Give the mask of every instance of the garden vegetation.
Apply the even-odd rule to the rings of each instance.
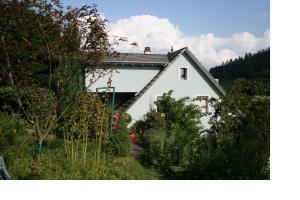
[[[56,0],[48,1],[39,0],[35,1],[0,1],[0,155],[3,156],[9,173],[12,179],[270,179],[270,168],[269,99],[255,81],[237,80],[222,100],[211,99],[210,103],[215,111],[210,113],[210,129],[204,129],[201,125],[200,119],[202,115],[198,107],[193,103],[193,99],[186,98],[176,99],[172,97],[172,91],[166,92],[161,100],[155,102],[156,110],[149,111],[144,118],[131,125],[131,116],[121,110],[114,111],[98,96],[87,91],[89,87],[98,79],[110,74],[113,69],[106,66],[99,70],[99,64],[104,57],[114,51],[114,45],[127,39],[115,37],[113,42],[109,42],[106,25],[95,6],[84,6],[80,8],[64,7]],[[133,145],[142,146],[144,155],[136,159],[132,154]],[[85,78],[92,73],[93,79],[85,86]]]

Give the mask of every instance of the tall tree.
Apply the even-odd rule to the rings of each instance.
[[[66,98],[68,92],[72,86],[78,85],[72,90],[76,92],[83,84],[87,75],[93,74],[96,80],[110,72],[110,69],[98,69],[100,61],[106,56],[113,46],[108,39],[106,22],[101,16],[95,6],[84,6],[80,8],[74,8],[70,7],[64,8],[58,0],[52,0],[16,1],[0,1],[0,84],[14,88],[15,94],[21,108],[28,121],[33,124],[36,129],[40,144],[55,126],[55,123],[61,118],[65,111],[62,111],[63,101],[67,111],[71,98]],[[56,112],[43,113],[47,107],[52,108],[58,108]],[[48,91],[36,89],[28,89],[28,87],[36,86],[47,88]],[[26,110],[23,105],[27,103],[32,109]],[[54,90],[56,99],[51,97],[53,93],[49,90]],[[16,89],[20,87],[25,88],[21,91]],[[41,90],[44,94],[39,94]],[[34,108],[40,109],[34,111]],[[48,96],[52,98],[44,98]],[[25,98],[27,102],[23,102]]]

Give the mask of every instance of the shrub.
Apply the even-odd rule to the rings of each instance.
[[[222,101],[212,101],[213,106],[216,111],[213,115],[210,122],[211,126],[207,134],[201,136],[196,143],[196,150],[193,154],[194,160],[191,166],[192,170],[193,178],[204,179],[269,179],[270,137],[270,104],[269,97],[265,96],[251,96],[237,81],[232,89]]]
[[[19,114],[22,118],[26,120],[33,125],[34,132],[36,133],[36,139],[39,145],[38,150],[39,155],[42,149],[42,144],[44,140],[46,140],[49,135],[53,133],[56,128],[56,99],[54,93],[48,89],[31,86],[32,87],[15,88],[9,87],[1,88],[0,90],[2,94],[5,94],[3,98],[4,100],[2,103],[2,110],[10,114]]]
[[[86,164],[87,158],[87,153],[88,145],[90,140],[96,140],[95,157],[96,166],[100,160],[101,151],[103,150],[103,143],[107,140],[108,134],[109,117],[108,110],[102,103],[98,97],[91,93],[85,92],[76,94],[73,104],[67,106],[63,112],[65,112],[62,117],[61,124],[62,125],[61,130],[63,132],[65,141],[65,148],[68,161],[73,165],[79,165],[79,163]]]
[[[24,179],[28,178],[28,174],[30,170],[30,166],[33,160],[36,145],[34,141],[34,136],[27,131],[30,125],[28,124],[18,116],[10,116],[4,113],[0,113],[0,155],[3,156],[9,173],[12,178]]]
[[[177,100],[171,97],[172,91],[164,94],[161,100],[156,102],[158,113],[151,112],[147,114],[144,122],[145,126],[144,135],[145,135],[144,142],[145,153],[144,158],[147,164],[154,165],[167,172],[170,168],[175,166],[184,168],[188,166],[189,162],[189,156],[191,149],[192,151],[193,144],[201,129],[200,122],[200,112],[197,106],[191,103],[188,98],[182,98]],[[140,121],[139,124],[133,126],[138,127],[141,123]]]
[[[5,112],[9,114],[15,113],[19,111],[19,104],[16,95],[16,89],[14,89],[11,87],[0,87],[0,112]]]
[[[115,111],[112,122],[113,130],[110,136],[109,135],[108,151],[109,153],[114,155],[115,156],[125,156],[129,155],[130,147],[131,147],[130,142],[129,131],[127,127],[128,123],[130,123],[131,118],[130,115],[119,111]]]

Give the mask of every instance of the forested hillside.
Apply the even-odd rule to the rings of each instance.
[[[262,50],[254,54],[246,53],[244,57],[240,57],[233,60],[231,58],[228,62],[223,63],[219,66],[214,67],[210,69],[210,73],[217,79],[219,79],[221,85],[226,89],[231,86],[234,81],[239,78],[243,78],[251,80],[255,80],[260,82],[264,84],[264,87],[269,88],[270,76],[270,48]]]

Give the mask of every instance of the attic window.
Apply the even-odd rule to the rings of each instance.
[[[197,96],[196,99],[196,104],[199,106],[201,113],[206,115],[207,113],[208,115],[208,96]]]
[[[187,68],[180,68],[180,80],[187,80]]]

